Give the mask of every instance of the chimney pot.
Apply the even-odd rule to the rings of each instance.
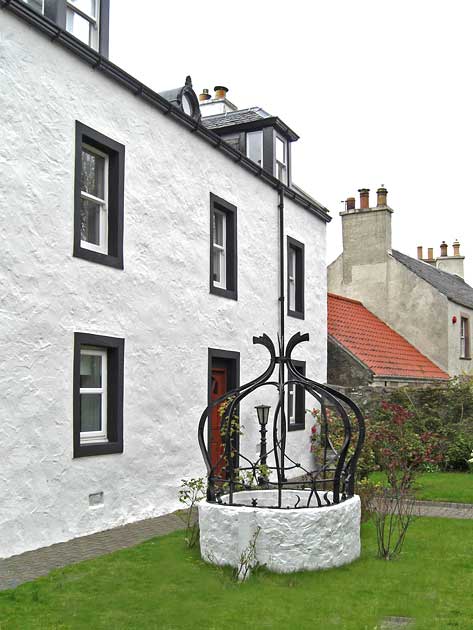
[[[423,248],[422,246],[418,246],[417,249],[417,256],[418,260],[423,260]]]
[[[434,249],[432,248],[428,248],[428,260],[430,261],[434,260],[434,253],[433,255]]]
[[[441,245],[440,246],[440,252],[441,257],[447,257],[448,255],[448,246],[445,241],[442,241]]]
[[[199,96],[199,101],[202,102],[210,99],[211,97],[211,96],[208,89],[203,89],[201,94]]]
[[[377,191],[377,205],[378,207],[387,205],[387,194],[388,192],[386,188],[385,189],[383,184]]]
[[[369,189],[364,188],[357,190],[360,194],[360,208],[363,209],[368,209],[369,207]]]
[[[346,210],[354,210],[355,208],[356,201],[354,197],[348,197],[346,200]]]
[[[215,93],[214,98],[217,99],[223,99],[225,98],[228,91],[228,88],[224,86],[215,86],[214,89]]]
[[[454,256],[460,256],[460,244],[457,238],[453,244]]]

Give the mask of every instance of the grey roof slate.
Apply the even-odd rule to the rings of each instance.
[[[392,256],[411,271],[431,285],[450,300],[460,305],[473,309],[473,288],[458,276],[438,269],[429,264],[410,257],[396,250],[392,250]]]
[[[215,129],[240,124],[252,122],[265,119],[266,117],[251,109],[246,110],[240,110],[223,114],[206,117],[202,117],[202,124],[209,129]]]

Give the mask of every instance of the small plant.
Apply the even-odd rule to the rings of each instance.
[[[242,582],[249,578],[252,570],[256,569],[259,565],[256,558],[256,543],[261,530],[261,526],[257,526],[245,550],[240,555],[238,566],[233,570],[232,579],[237,582]]]
[[[178,494],[179,501],[187,507],[183,515],[179,514],[186,526],[186,535],[185,540],[188,547],[193,548],[196,544],[199,538],[199,528],[196,508],[196,504],[205,497],[205,482],[203,478],[192,479],[188,480],[183,479]]]
[[[407,531],[415,516],[415,495],[407,489],[395,490],[390,487],[378,487],[372,497],[370,511],[374,520],[377,538],[378,556],[386,560],[391,560],[401,553]]]
[[[473,473],[473,449],[470,454],[470,458],[466,460],[469,468],[469,472],[472,473]]]

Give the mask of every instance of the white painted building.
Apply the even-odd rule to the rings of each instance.
[[[325,208],[293,186],[280,183],[274,173],[290,183],[290,164],[271,170],[260,167],[201,123],[197,99],[189,84],[160,96],[108,61],[108,2],[101,0],[101,14],[84,13],[65,0],[43,3],[0,0],[0,73],[2,121],[0,128],[0,210],[2,217],[0,257],[0,385],[1,389],[0,458],[0,558],[177,509],[180,479],[206,473],[197,442],[197,423],[209,399],[212,369],[225,373],[227,387],[256,377],[268,365],[264,349],[252,345],[252,336],[266,332],[274,339],[278,329],[279,297],[278,202],[284,200],[285,271],[290,295],[286,320],[287,338],[296,331],[309,332],[311,340],[295,354],[315,381],[326,381],[326,355]],[[288,448],[309,459],[309,423],[295,394],[289,420]],[[253,403],[240,409],[245,437],[254,449],[258,429]]]

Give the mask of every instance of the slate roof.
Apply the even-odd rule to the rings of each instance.
[[[262,120],[263,120],[269,116],[262,116],[256,109],[248,109],[244,110],[240,110],[223,114],[206,117],[202,117],[202,124],[209,129],[216,129],[236,125]]]
[[[358,301],[332,294],[328,294],[328,331],[330,336],[353,355],[371,371],[375,376],[426,379],[430,380],[437,379],[447,380],[449,376],[405,339],[367,309]]]
[[[396,250],[392,250],[392,256],[411,271],[430,284],[440,292],[448,297],[448,299],[460,305],[473,309],[473,288],[469,285],[459,276],[438,269],[429,264],[410,257]]]

